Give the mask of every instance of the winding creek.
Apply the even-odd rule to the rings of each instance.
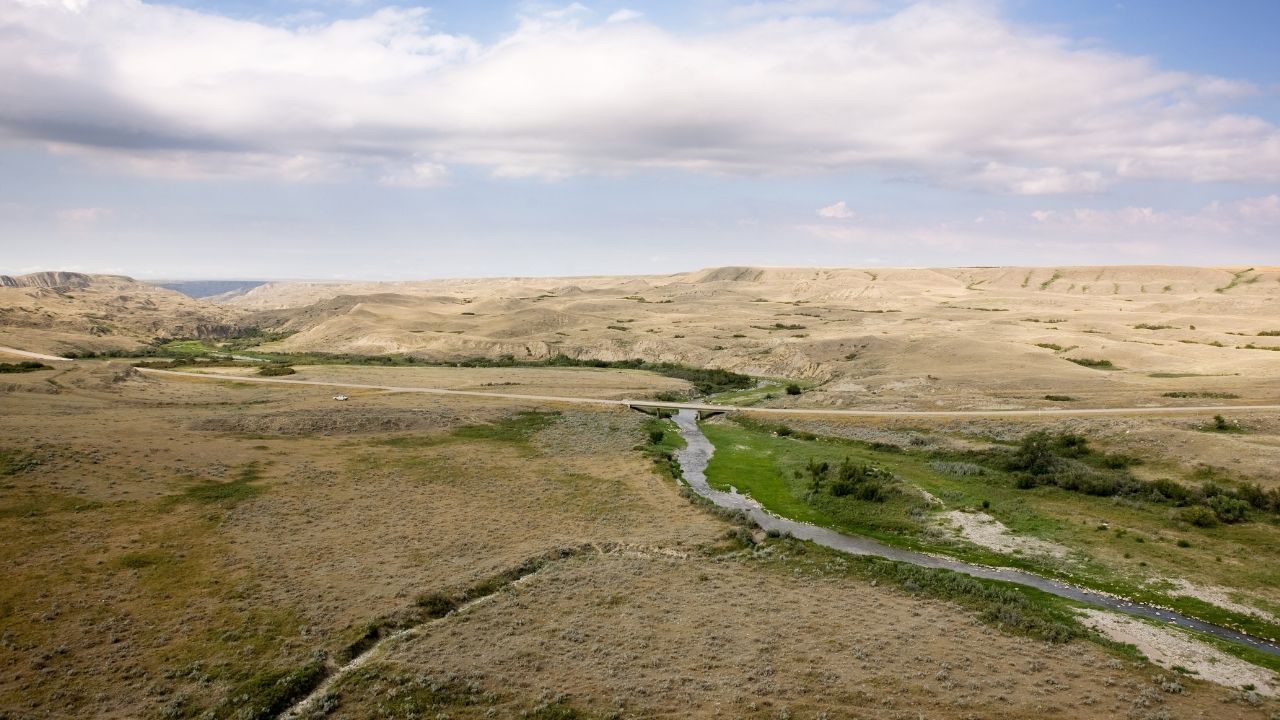
[[[735,492],[720,491],[709,486],[705,472],[715,448],[698,427],[698,411],[681,408],[674,419],[688,446],[676,455],[685,480],[694,491],[720,507],[744,511],[763,529],[784,532],[835,550],[855,555],[871,555],[924,567],[949,570],[980,578],[1008,582],[1030,587],[1058,596],[1083,603],[1150,619],[1207,634],[1280,657],[1280,644],[1182,615],[1169,609],[1132,602],[1112,595],[1086,589],[1021,570],[972,564],[949,558],[893,547],[869,538],[843,534],[832,530],[774,515],[750,498]]]

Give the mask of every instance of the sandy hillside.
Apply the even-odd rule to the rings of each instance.
[[[223,337],[241,332],[244,326],[237,320],[242,313],[232,308],[217,306],[123,276],[56,272],[42,272],[19,276],[0,276],[0,344],[27,350],[56,353],[131,349],[159,338],[192,337]]]
[[[822,386],[796,403],[839,405],[869,403],[907,407],[1055,407],[1044,395],[1065,396],[1088,402],[1161,403],[1165,392],[1231,393],[1258,400],[1280,396],[1280,339],[1263,333],[1280,330],[1280,272],[1273,268],[1206,268],[1126,266],[1074,268],[840,269],[717,268],[670,276],[445,280],[408,283],[277,283],[260,286],[228,301],[230,307],[254,311],[256,324],[296,333],[275,347],[280,350],[415,354],[440,359],[510,355],[523,360],[558,354],[612,360],[634,357],[732,369],[753,374],[809,379]],[[1109,360],[1108,369],[1081,366],[1070,360]]]

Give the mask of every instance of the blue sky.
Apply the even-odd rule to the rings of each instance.
[[[715,265],[935,266],[1013,264],[1280,264],[1280,54],[1269,32],[1280,26],[1280,2],[907,2],[824,0],[550,3],[211,2],[137,3],[120,0],[11,0],[0,7],[0,105],[0,274],[67,268],[159,277],[402,279],[451,276],[664,273]]]

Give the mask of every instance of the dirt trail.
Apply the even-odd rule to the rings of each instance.
[[[643,400],[616,400],[592,398],[482,392],[449,389],[349,383],[330,381],[291,380],[267,377],[222,376],[149,368],[137,368],[148,375],[189,378],[219,382],[238,382],[378,390],[401,393],[417,393],[561,403],[690,410],[712,412],[734,412],[781,415],[816,415],[862,417],[937,417],[942,418],[983,417],[1072,416],[1150,414],[1198,414],[1240,411],[1278,411],[1280,405],[1233,405],[1107,408],[947,411],[893,411],[816,408],[762,408],[694,403],[679,403]]]
[[[64,362],[74,362],[69,358],[56,356],[21,350],[5,346],[0,346],[0,354],[5,354],[41,360]]]

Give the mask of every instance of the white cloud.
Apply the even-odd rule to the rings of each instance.
[[[835,204],[818,209],[817,214],[821,217],[835,219],[850,219],[855,217],[855,213],[848,208],[845,201],[840,201]]]
[[[643,13],[631,9],[623,8],[609,15],[606,21],[610,23],[621,22],[625,22],[639,19],[643,17]]]
[[[1201,240],[1256,238],[1273,236],[1280,231],[1280,195],[1246,198],[1227,203],[1215,202],[1193,211],[1166,210],[1137,206],[1102,209],[1085,207],[1062,210],[1035,210],[1029,216],[1042,231],[1070,234],[1083,238],[1094,237],[1137,237],[1155,240],[1162,238],[1197,238]]]
[[[1274,194],[1267,196],[1242,200],[1235,204],[1234,211],[1247,220],[1268,224],[1280,227],[1280,195]]]
[[[1005,191],[1022,195],[1041,195],[1067,193],[1093,193],[1104,189],[1112,182],[1103,176],[1102,172],[1093,170],[1072,171],[1059,167],[1046,167],[1032,168],[1011,166],[993,162],[987,164],[978,172],[968,175],[962,175],[952,181],[958,184],[966,184],[997,191]]]
[[[813,223],[794,226],[792,230],[831,246],[899,253],[933,251],[950,254],[943,256],[919,255],[921,264],[932,266],[949,263],[981,262],[1089,264],[1099,262],[1135,262],[1165,264],[1211,264],[1232,261],[1275,264],[1274,238],[1280,235],[1280,195],[1271,195],[1212,203],[1191,211],[1138,206],[1111,208],[1078,207],[1059,209],[1039,209],[1026,214],[1011,214],[1000,211],[985,213],[979,225],[969,216],[925,222],[899,216],[873,216],[854,224]]]
[[[88,226],[110,217],[112,213],[111,209],[99,207],[87,207],[83,208],[71,208],[57,212],[57,220],[64,225],[81,226]]]
[[[286,28],[134,0],[83,0],[67,3],[0,2],[0,143],[38,145],[141,171],[185,177],[279,177],[289,180],[321,180],[354,174],[375,181],[434,180],[451,164],[475,165],[502,177],[562,177],[583,173],[621,173],[654,168],[716,173],[781,174],[865,169],[924,182],[1019,194],[1094,193],[1127,179],[1280,182],[1280,128],[1260,118],[1230,113],[1227,104],[1255,90],[1243,82],[1160,70],[1151,60],[1088,48],[1012,25],[997,15],[997,3],[918,4],[878,19],[843,15],[867,3],[759,2],[756,18],[727,29],[677,35],[645,22],[588,22],[580,4],[523,19],[514,31],[490,45],[434,30],[423,9],[383,8],[360,18]],[[409,170],[424,156],[432,159],[426,171]]]
[[[382,176],[379,180],[380,184],[399,187],[434,187],[445,183],[448,176],[448,169],[443,165],[431,162],[417,162],[402,169],[393,171]]]
[[[817,14],[865,14],[877,11],[880,7],[880,3],[873,0],[772,0],[734,6],[728,13],[729,18],[735,20],[754,20],[763,18],[807,16]]]

